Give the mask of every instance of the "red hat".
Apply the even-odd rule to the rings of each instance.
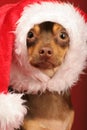
[[[13,130],[13,128],[18,128],[22,122],[23,120],[24,114],[26,113],[26,109],[25,108],[22,104],[23,102],[21,98],[22,94],[12,94],[8,93],[8,86],[12,84],[13,88],[19,91],[27,90],[28,93],[36,93],[39,91],[44,92],[46,89],[50,91],[56,91],[60,93],[61,91],[65,91],[69,88],[70,88],[76,83],[79,78],[79,76],[86,65],[87,51],[87,15],[81,10],[75,7],[69,3],[65,3],[59,2],[56,0],[22,0],[22,1],[16,4],[11,4],[0,8],[0,61],[1,59],[0,68],[0,93],[1,91],[0,98],[0,130]],[[45,22],[46,21],[50,21],[58,23],[62,25],[67,31],[69,35],[70,39],[70,47],[65,59],[64,63],[60,66],[60,68],[56,74],[51,78],[50,78],[41,72],[37,69],[31,66],[28,62],[26,43],[26,38],[28,31],[32,28],[34,24]],[[13,109],[14,106],[14,111]],[[16,121],[17,118],[17,123]]]

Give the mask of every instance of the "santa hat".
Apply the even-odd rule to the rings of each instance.
[[[26,109],[25,108],[22,104],[24,102],[21,98],[22,94],[12,94],[8,93],[8,85],[12,85],[14,89],[18,90],[19,92],[25,90],[29,93],[36,93],[39,91],[43,92],[46,90],[52,91],[50,92],[57,91],[59,94],[61,91],[65,91],[73,86],[79,78],[79,76],[86,65],[87,51],[87,16],[84,12],[70,4],[71,3],[62,3],[55,0],[24,0],[16,4],[7,5],[3,7],[0,8],[0,61],[1,59],[0,68],[0,122],[0,130],[13,130],[13,128],[18,128],[22,122],[23,120],[24,114],[26,113]],[[36,24],[41,23],[46,21],[50,21],[58,23],[62,25],[67,31],[69,35],[70,39],[70,47],[68,52],[65,58],[64,62],[60,67],[57,73],[51,78],[50,78],[41,72],[37,69],[31,66],[28,62],[26,43],[26,37],[29,30]]]

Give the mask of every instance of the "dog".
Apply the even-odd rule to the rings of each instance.
[[[51,78],[53,77],[56,72],[57,71],[58,71],[61,65],[62,64],[63,64],[66,54],[67,53],[69,49],[69,45],[70,39],[68,33],[65,28],[61,25],[57,23],[47,21],[36,25],[34,25],[34,27],[30,29],[27,35],[26,42],[27,49],[27,53],[29,56],[29,63],[34,67],[38,69]],[[31,94],[26,94],[24,97],[27,101],[26,105],[28,109],[28,112],[26,116],[25,117],[23,125],[20,129],[23,130],[71,130],[74,118],[74,112],[71,100],[70,92],[68,89],[67,92],[62,92],[59,94],[56,92],[51,92],[47,91],[43,93],[37,92],[39,93],[35,95]]]

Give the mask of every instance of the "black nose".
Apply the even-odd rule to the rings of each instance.
[[[51,57],[53,52],[52,53],[52,49],[49,47],[44,47],[40,49],[39,54],[41,57],[48,56],[46,57]]]

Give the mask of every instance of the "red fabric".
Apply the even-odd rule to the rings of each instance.
[[[9,71],[10,68],[9,65],[10,67],[11,57],[11,53],[12,45],[9,40],[9,44],[7,44],[6,34],[7,35],[5,32],[10,29],[8,26],[6,26],[3,28],[2,29],[3,24],[6,24],[5,20],[4,22],[5,16],[5,15],[7,11],[10,7],[11,6],[5,6],[1,8],[0,13],[0,92],[7,92],[7,88],[9,80],[10,69]],[[3,36],[4,33],[4,38]]]
[[[8,9],[11,8],[12,5],[9,5],[7,10],[5,6],[2,10],[4,10],[2,11],[0,11],[0,32],[1,30],[0,37],[0,92],[5,91],[7,91],[7,87],[9,82],[9,77],[10,69],[11,59],[13,43],[14,37],[12,33],[7,34],[6,32],[11,31],[13,31],[15,27],[13,26],[16,21],[20,15],[20,11],[21,13],[22,8],[25,4],[20,5],[22,6],[18,6],[16,12],[15,11],[15,7],[12,11],[14,12],[7,16],[3,15],[3,12],[6,11],[6,13]],[[87,100],[87,93],[86,95],[87,89],[87,72],[86,70],[86,74],[80,78],[80,80],[78,84],[72,88],[72,101],[74,106],[75,112],[75,119],[74,124],[72,130],[87,130],[87,103],[86,98]],[[87,12],[87,1],[81,0],[68,0],[71,2],[76,4],[74,5],[80,5],[78,6],[86,12]],[[0,1],[0,5],[2,5],[6,3],[14,3],[20,0],[2,0],[4,1]],[[5,20],[3,24],[4,25],[2,28],[2,23],[5,16]],[[23,1],[26,3],[26,0]],[[10,17],[9,21],[8,18],[8,17]],[[61,0],[64,1],[66,0]],[[14,19],[13,17],[14,14]],[[8,25],[10,26],[7,26]]]
[[[17,20],[18,20],[20,16],[20,12],[22,12],[22,6],[25,6],[23,5],[19,5],[21,6],[17,5],[17,7],[15,3],[14,5],[12,4],[8,4],[10,5],[6,5],[0,8],[0,92],[5,92],[5,94],[8,90],[9,81],[10,75],[10,68],[11,64],[12,52],[14,40],[14,34],[12,33],[15,29],[15,24]]]
[[[16,4],[12,5],[13,4],[8,4],[10,5],[6,5],[0,8],[0,92],[5,92],[5,94],[8,90],[9,81],[10,75],[10,68],[11,64],[12,52],[14,40],[14,36],[13,32],[15,29],[15,24],[19,17],[19,12],[21,12],[19,8],[18,10],[18,6],[16,12],[15,10]]]

